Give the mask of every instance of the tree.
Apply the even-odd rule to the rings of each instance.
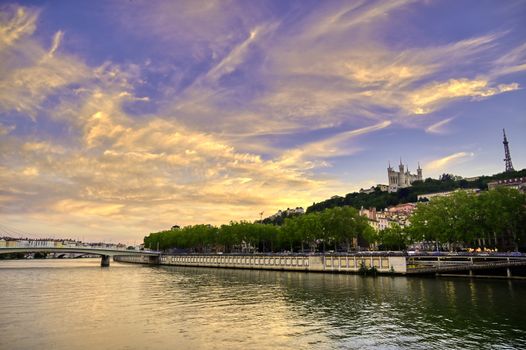
[[[378,232],[378,236],[379,246],[384,250],[401,250],[406,248],[408,241],[408,237],[405,231],[402,227],[397,224],[395,224],[387,228]]]
[[[466,246],[475,245],[479,247],[487,247],[493,238],[493,246],[502,249],[512,249],[517,250],[520,244],[526,240],[526,196],[517,190],[505,188],[498,189],[484,192],[478,196],[464,191],[458,191],[447,197],[441,197],[434,199],[428,203],[419,203],[415,212],[411,218],[411,234],[413,239],[417,241],[428,240],[447,244],[449,249],[453,248],[454,242]]]
[[[484,238],[488,238],[493,237],[495,245],[500,246],[501,249],[517,251],[520,245],[523,245],[526,240],[526,195],[514,189],[506,188],[498,188],[481,194],[479,198],[482,223],[485,233]]]

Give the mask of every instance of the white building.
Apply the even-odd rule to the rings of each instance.
[[[478,189],[457,189],[452,191],[441,192],[426,194],[422,194],[417,196],[417,200],[419,201],[426,200],[430,201],[434,198],[442,197],[446,197],[451,195],[459,191],[462,191],[470,193],[477,193],[481,191]]]
[[[50,240],[30,240],[29,243],[29,247],[36,248],[54,248],[55,246],[54,241]]]
[[[517,178],[501,180],[490,182],[488,184],[488,189],[492,190],[498,187],[505,187],[512,188],[516,189],[520,191],[526,192],[526,177],[519,177],[521,178]]]
[[[6,240],[2,239],[0,239],[0,248],[5,248],[7,244],[6,245]]]
[[[16,247],[29,247],[29,241],[27,240],[17,240],[16,243]]]
[[[411,174],[408,167],[403,165],[400,159],[399,170],[400,171],[396,171],[389,165],[387,169],[388,173],[389,188],[389,192],[396,192],[398,189],[403,188],[410,187],[414,181],[422,181],[422,170],[418,163],[417,174]]]

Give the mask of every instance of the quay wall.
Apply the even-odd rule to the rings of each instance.
[[[176,266],[252,269],[299,271],[343,273],[357,273],[363,265],[368,269],[375,267],[379,273],[386,273],[407,274],[406,256],[358,255],[264,255],[197,255],[162,255],[155,260],[147,256],[115,256],[114,261],[145,264],[154,264]]]

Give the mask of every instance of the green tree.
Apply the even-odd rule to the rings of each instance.
[[[404,229],[398,224],[395,224],[378,232],[378,241],[379,245],[382,250],[402,250],[406,248],[408,241],[408,236]]]

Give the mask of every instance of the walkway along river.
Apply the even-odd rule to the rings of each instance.
[[[368,253],[319,255],[239,254],[188,254],[152,256],[114,256],[115,261],[145,264],[152,264],[180,266],[274,270],[343,273],[372,273],[404,275],[432,274],[463,275],[474,277],[484,277],[524,278],[524,271],[526,267],[526,257],[521,255],[431,255],[408,255],[400,253],[391,253],[372,252]]]

